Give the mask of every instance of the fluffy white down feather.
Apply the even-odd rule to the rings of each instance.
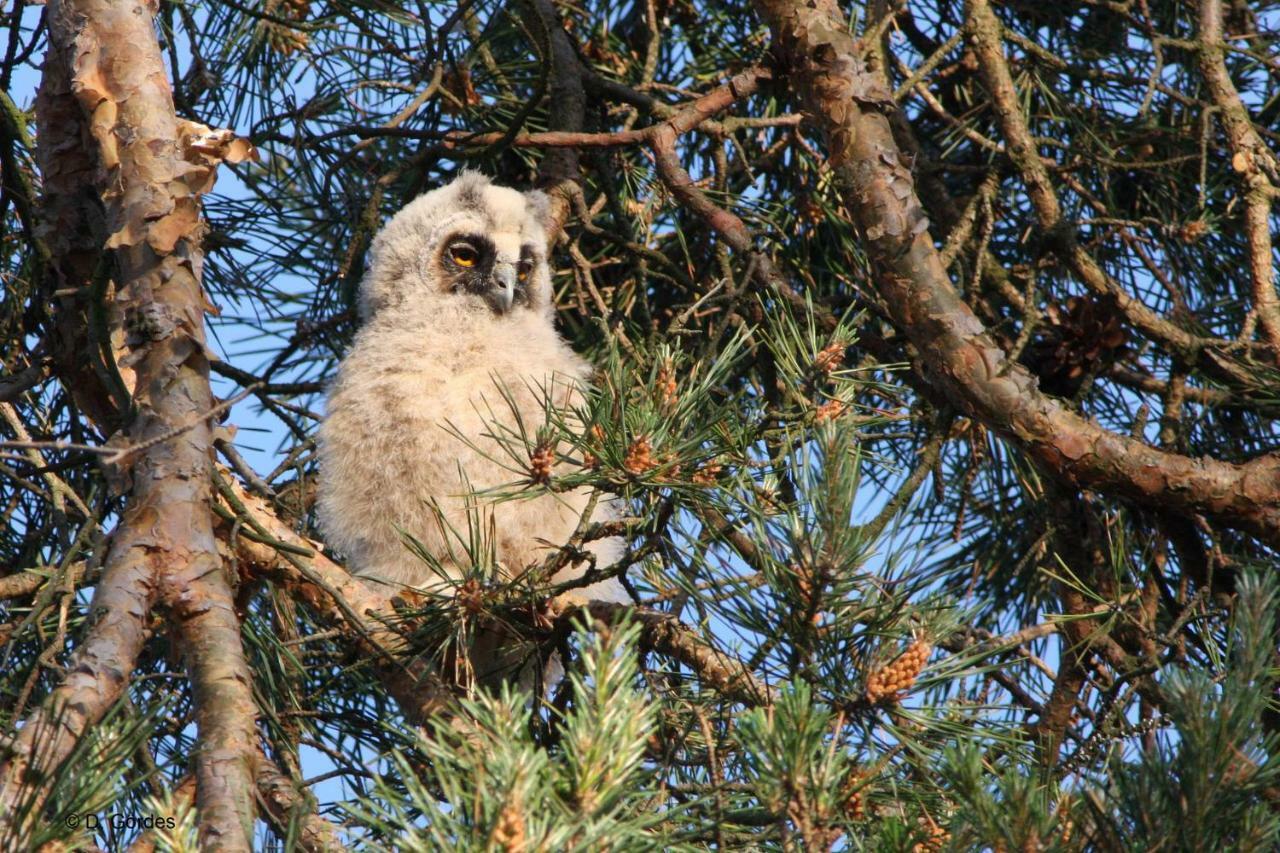
[[[328,542],[346,555],[349,567],[364,579],[425,589],[440,583],[426,564],[407,550],[396,527],[412,534],[458,578],[432,506],[433,500],[450,526],[466,535],[468,518],[463,497],[468,481],[475,492],[510,482],[517,477],[449,432],[446,422],[497,459],[507,458],[492,438],[486,419],[515,420],[495,383],[501,380],[530,430],[544,422],[542,388],[555,381],[558,398],[570,403],[579,393],[572,384],[587,380],[590,367],[555,332],[543,227],[544,196],[496,186],[478,174],[468,173],[446,186],[421,196],[393,217],[375,239],[360,295],[363,324],[330,389],[326,418],[319,431],[319,518]],[[538,247],[527,284],[528,302],[499,315],[475,295],[451,291],[442,284],[441,247],[458,233],[482,233],[496,245],[499,258],[519,255],[521,245]],[[566,543],[588,501],[586,492],[505,501],[485,509],[492,512],[496,558],[514,575],[547,557],[549,543]],[[567,594],[568,600],[628,600],[618,582],[610,580]],[[593,544],[600,566],[611,563],[622,550],[615,539]],[[563,570],[554,581],[579,576],[584,566]],[[596,519],[608,517],[611,509],[602,503]]]

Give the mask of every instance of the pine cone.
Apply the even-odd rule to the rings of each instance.
[[[1068,299],[1064,307],[1052,303],[1045,311],[1045,322],[1040,328],[1037,339],[1024,351],[1021,362],[1039,377],[1041,391],[1067,398],[1074,396],[1089,373],[1102,372],[1125,355],[1127,336],[1120,317],[1108,304],[1090,297],[1075,296]]]

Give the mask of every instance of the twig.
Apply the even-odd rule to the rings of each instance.
[[[1280,361],[1280,297],[1276,290],[1271,229],[1271,213],[1278,167],[1275,156],[1259,136],[1226,67],[1222,29],[1221,0],[1201,0],[1199,20],[1199,56],[1201,72],[1225,125],[1227,138],[1233,153],[1232,166],[1239,175],[1244,188],[1245,204],[1245,226],[1248,248],[1252,302],[1263,336],[1273,346],[1272,357]]]
[[[594,602],[562,611],[561,618],[570,618],[584,610],[594,619],[611,625],[627,615],[641,626],[641,647],[668,656],[689,667],[704,681],[729,699],[752,706],[771,705],[777,700],[773,691],[759,680],[740,662],[710,645],[675,617],[665,613],[604,602]]]

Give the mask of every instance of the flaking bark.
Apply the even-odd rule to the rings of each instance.
[[[100,199],[67,190],[52,197],[48,211],[53,229],[97,221],[105,211],[105,234],[89,232],[113,252],[119,282],[112,307],[130,334],[120,342],[131,415],[123,435],[129,445],[144,448],[121,463],[120,482],[131,483],[128,503],[114,536],[93,607],[99,621],[74,657],[68,678],[22,729],[15,757],[0,770],[0,811],[26,796],[41,800],[40,777],[64,759],[80,736],[120,697],[140,653],[153,602],[161,601],[184,654],[193,686],[199,746],[195,756],[201,843],[205,849],[249,850],[254,813],[250,759],[256,747],[255,710],[231,592],[213,536],[210,487],[212,398],[204,339],[199,196],[210,188],[218,162],[236,147],[232,139],[177,120],[148,5],[97,0],[53,0],[47,9],[51,48],[45,89],[41,161],[58,190],[74,176],[97,188]],[[65,247],[62,263],[73,270],[73,285],[83,290],[92,252],[88,240]],[[109,433],[113,414],[108,407],[85,407]],[[83,118],[79,121],[63,96],[68,83]],[[94,338],[82,327],[71,331],[80,344]],[[76,387],[78,375],[63,375],[63,381]],[[70,123],[59,133],[59,117]]]

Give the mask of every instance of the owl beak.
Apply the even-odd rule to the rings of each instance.
[[[515,265],[507,262],[499,262],[494,265],[489,291],[485,294],[485,298],[496,313],[501,314],[507,313],[513,304],[517,281],[517,271]]]

